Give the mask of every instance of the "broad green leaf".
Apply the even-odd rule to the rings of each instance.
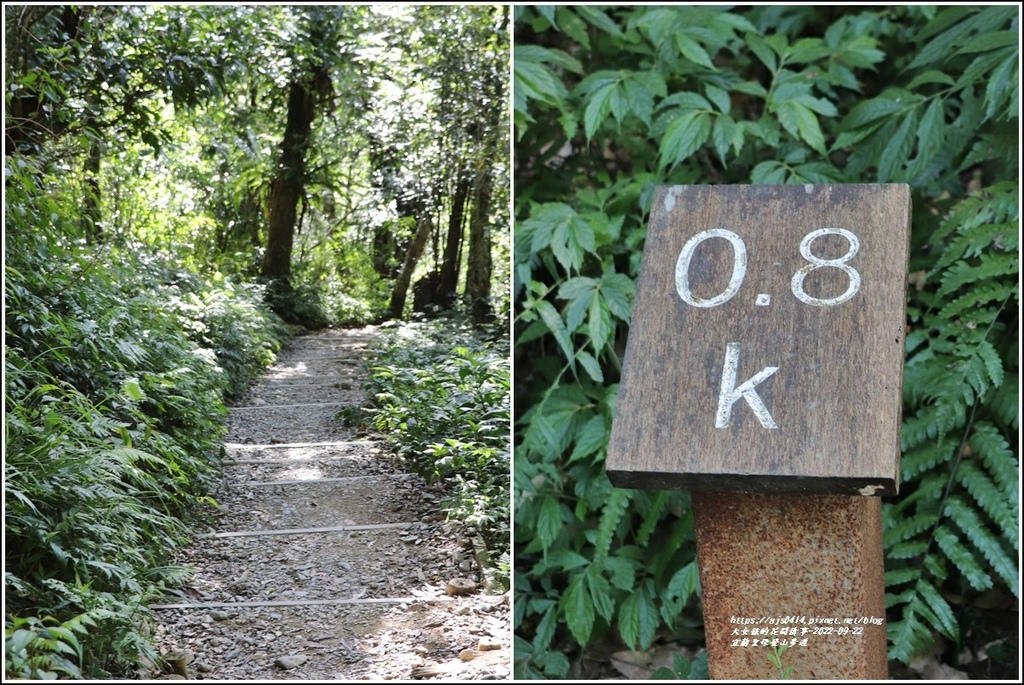
[[[799,40],[792,46],[785,58],[786,64],[796,64],[816,61],[830,55],[833,51],[819,38],[804,38]]]
[[[833,117],[837,116],[838,112],[834,104],[824,99],[815,97],[808,95],[802,95],[793,99],[813,111],[824,116]]]
[[[943,10],[932,19],[919,31],[917,36],[918,40],[924,40],[945,30],[954,24],[962,21],[966,16],[978,12],[978,6],[953,6]]]
[[[573,635],[581,646],[585,646],[589,640],[593,627],[595,616],[594,606],[585,583],[586,574],[578,574],[573,577],[563,595],[561,602],[566,622]]]
[[[552,64],[577,74],[584,73],[580,61],[561,50],[534,45],[517,44],[514,48],[515,64],[521,64],[527,62],[533,62],[538,63],[543,62]]]
[[[804,183],[827,184],[844,182],[843,176],[837,169],[827,162],[813,162],[795,166],[792,170],[793,174],[792,182]]]
[[[706,50],[692,37],[685,33],[681,32],[676,34],[676,44],[682,55],[691,61],[707,68],[714,70],[715,68]]]
[[[977,55],[957,79],[953,90],[957,90],[974,86],[1002,62],[1008,59],[1016,62],[1018,50],[1011,48],[1004,48]]]
[[[611,83],[602,86],[594,91],[588,96],[589,100],[584,112],[584,128],[587,140],[591,140],[599,127],[607,117],[612,108],[612,99],[618,91],[616,83]]]
[[[713,111],[710,102],[702,96],[697,93],[689,91],[683,91],[667,97],[659,103],[658,109],[663,109],[672,106],[678,105],[681,110],[697,110],[709,112]]]
[[[710,117],[707,113],[690,110],[684,110],[669,126],[662,140],[659,153],[661,167],[673,168],[684,161],[700,148],[708,138],[710,133]]]
[[[570,360],[574,358],[572,343],[568,332],[565,327],[564,321],[553,305],[545,300],[535,301],[534,308],[544,322],[559,344],[565,357]]]
[[[537,535],[545,550],[549,549],[563,528],[563,517],[561,504],[554,496],[544,495],[539,510],[536,527]]]
[[[954,79],[946,73],[936,70],[928,70],[915,76],[907,87],[908,90],[913,90],[922,85],[937,83],[947,85],[954,85]]]
[[[877,49],[877,40],[870,36],[857,36],[843,46],[832,58],[848,67],[866,69],[885,59],[885,53]]]
[[[728,115],[731,107],[731,102],[729,94],[725,90],[709,84],[705,84],[704,88],[705,94],[710,101],[714,103],[718,110],[724,114]]]
[[[532,243],[534,252],[538,252],[548,245],[559,262],[568,272],[579,271],[585,254],[593,252],[596,246],[593,228],[572,209],[559,203],[550,203],[534,213],[526,223],[534,231]]]
[[[755,34],[748,34],[746,38],[747,45],[768,69],[774,74],[778,69],[778,61],[775,53],[764,39]]]
[[[637,28],[648,35],[652,44],[657,48],[661,49],[662,44],[669,36],[673,35],[679,17],[678,8],[647,7],[642,9],[630,20],[629,28]]]
[[[640,79],[631,77],[625,80],[622,85],[621,99],[636,116],[650,128],[651,122],[651,116],[654,106],[654,93],[647,89]],[[616,113],[616,118],[621,120],[625,118]]]
[[[598,280],[588,277],[573,277],[563,283],[558,292],[558,298],[569,300],[566,316],[567,330],[571,333],[575,333],[585,318],[592,300],[598,291],[600,284]]]
[[[582,458],[594,455],[607,446],[609,434],[605,419],[602,415],[598,414],[589,419],[579,430],[576,435],[576,444],[569,459],[570,463]],[[599,382],[604,382],[596,379]]]
[[[956,54],[972,53],[988,51],[1005,46],[1019,45],[1019,32],[1015,31],[996,31],[994,32],[977,35],[968,41],[958,50]]]
[[[551,551],[548,555],[546,559],[541,561],[542,569],[556,569],[564,571],[570,571],[590,565],[590,560],[577,552],[567,549],[557,549]],[[540,568],[537,569],[540,573]]]
[[[617,624],[621,635],[626,645],[632,649],[646,650],[653,640],[659,621],[658,613],[653,601],[646,587],[642,586],[627,597],[620,606]]]
[[[944,100],[936,97],[929,105],[921,119],[917,130],[918,152],[918,159],[931,159],[941,148],[943,143],[945,122],[944,117]]]
[[[1019,54],[1016,53],[1007,57],[993,72],[986,85],[985,98],[986,106],[984,120],[991,118],[1004,100],[1012,100],[1011,95],[1019,92]],[[1009,120],[1017,114],[1014,107],[1007,107],[1005,119]]]
[[[584,350],[577,351],[576,359],[583,367],[592,380],[598,383],[603,383],[604,379],[600,364],[590,353]]]
[[[514,85],[521,106],[516,109],[525,110],[526,99],[539,100],[553,106],[560,106],[568,94],[563,83],[551,69],[542,64],[530,62],[524,62],[515,64],[514,71]]]
[[[778,112],[780,123],[794,136],[802,139],[823,156],[827,155],[824,145],[824,138],[816,116],[807,106],[797,100],[788,100],[778,105]]]
[[[610,583],[620,590],[629,591],[633,590],[635,571],[633,564],[627,559],[617,556],[612,555],[605,558],[602,563],[605,569],[610,573]]]
[[[922,98],[907,91],[891,89],[875,98],[856,104],[843,119],[840,125],[841,130],[850,131],[864,125],[875,121],[907,110],[917,105]]]
[[[594,607],[599,615],[610,624],[614,616],[615,606],[615,602],[611,595],[611,590],[609,582],[601,573],[596,565],[592,565],[586,572],[587,582]]]
[[[786,182],[787,168],[783,163],[773,160],[758,163],[751,172],[751,182],[755,184],[782,184]]]
[[[743,130],[730,116],[723,115],[716,117],[712,133],[712,142],[724,166],[727,166],[726,155],[730,147],[734,148],[735,154],[738,155],[742,149],[744,142]]]
[[[532,644],[535,650],[545,652],[553,637],[558,624],[557,618],[558,612],[555,605],[550,605],[538,623]]]
[[[579,5],[574,5],[573,9],[583,17],[588,22],[605,32],[614,36],[622,36],[622,31],[619,25],[608,17],[600,8],[583,4]]]
[[[556,23],[555,14],[556,6],[552,5],[534,5],[534,9],[550,23],[553,28],[560,31]]]
[[[914,139],[913,132],[916,121],[915,112],[912,111],[905,116],[891,139],[883,150],[878,166],[878,183],[884,183],[900,178],[897,174],[909,158]]]
[[[599,296],[592,299],[588,320],[591,343],[596,353],[600,354],[608,343],[613,329],[611,321],[610,313],[603,297]]]
[[[600,285],[601,293],[604,298],[610,312],[620,320],[627,322],[631,319],[633,299],[636,287],[632,279],[623,274],[615,273],[604,273],[601,278]]]

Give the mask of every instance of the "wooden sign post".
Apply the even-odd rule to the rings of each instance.
[[[780,675],[765,654],[787,648],[776,658],[798,678],[880,678],[886,675],[880,499],[898,492],[902,373],[910,204],[906,185],[667,186],[656,190],[606,465],[616,487],[692,489],[710,668],[713,678],[766,678]]]

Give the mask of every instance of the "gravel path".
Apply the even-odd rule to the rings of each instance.
[[[473,530],[445,520],[439,509],[443,492],[401,469],[400,462],[379,443],[334,417],[343,407],[363,404],[363,351],[375,336],[374,328],[326,331],[298,338],[280,354],[276,364],[230,414],[223,482],[215,496],[220,507],[192,546],[182,551],[177,562],[195,570],[179,595],[154,605],[156,642],[171,671],[162,677],[218,680],[507,679],[511,673],[511,636],[508,594],[490,594],[475,587],[483,575],[474,552]]]

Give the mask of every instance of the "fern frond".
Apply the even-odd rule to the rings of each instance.
[[[934,554],[926,554],[923,559],[923,566],[936,581],[945,581],[949,575],[948,569],[945,562],[945,558]]]
[[[962,484],[980,506],[996,523],[1005,538],[1017,549],[1019,544],[1017,516],[993,481],[973,463],[965,460],[960,464],[956,474],[957,481]]]
[[[963,375],[963,380],[967,382],[961,384],[961,393],[965,405],[973,405],[976,397],[985,395],[992,386],[987,367],[981,357],[975,354],[967,358],[958,368]]]
[[[952,495],[946,502],[945,512],[966,536],[969,541],[979,550],[994,571],[1007,585],[1016,597],[1018,593],[1018,580],[1016,566],[1014,562],[1002,547],[998,539],[989,532],[974,510],[966,505],[961,499]]]
[[[1002,384],[1004,377],[1004,372],[1003,365],[998,353],[992,343],[987,340],[982,340],[977,348],[976,353],[983,363],[993,386],[998,387]]]
[[[928,548],[928,543],[923,540],[908,540],[896,544],[889,548],[887,554],[887,558],[892,559],[911,559],[916,558],[924,554]]]
[[[919,567],[910,566],[885,572],[884,577],[885,587],[890,589],[895,588],[910,582],[915,581],[920,577],[921,571]]]
[[[1017,228],[1015,224],[1007,222],[998,223],[989,223],[978,226],[962,226],[957,237],[948,244],[941,257],[936,263],[932,270],[932,274],[938,273],[959,259],[978,257],[989,247],[994,247],[998,250],[1015,250]]]
[[[977,562],[974,555],[947,526],[939,526],[935,532],[934,538],[939,547],[974,589],[980,591],[991,589],[993,585],[992,579]]]
[[[925,406],[919,409],[915,415],[904,421],[902,425],[901,436],[902,447],[904,451],[914,448],[929,440],[933,441],[938,439],[950,431],[962,428],[967,421],[966,406],[959,402],[954,397],[933,405]]]
[[[887,636],[891,646],[888,655],[888,659],[895,659],[908,664],[917,656],[931,650],[934,645],[935,639],[931,627],[922,623],[920,607],[924,605],[919,596],[915,595],[913,600],[907,602],[903,608],[902,617],[896,621],[892,621],[887,624]]]
[[[904,483],[916,480],[917,476],[932,470],[939,465],[948,462],[953,456],[958,442],[949,438],[943,438],[936,442],[923,445],[902,455],[900,460],[901,478]]]
[[[899,521],[889,529],[883,531],[884,546],[888,547],[907,540],[934,526],[938,511],[937,507],[932,511],[918,511],[913,515]]]
[[[1008,291],[1005,283],[996,282],[987,284],[980,284],[950,302],[941,309],[938,316],[944,320],[952,320],[957,316],[992,302],[998,302],[1004,300],[1009,292],[1016,292],[1018,288],[1015,283]]]
[[[928,611],[923,613],[928,617],[933,628],[939,629],[945,636],[955,641],[959,641],[959,627],[951,607],[934,586],[925,579],[921,579],[916,588],[923,599]]]
[[[1007,498],[1016,497],[1019,478],[1019,468],[1017,458],[1011,450],[1009,444],[997,428],[989,422],[978,421],[973,427],[973,431],[968,443],[976,455],[980,458],[986,469],[993,477],[997,486]]]
[[[995,254],[983,254],[976,264],[959,260],[942,275],[941,286],[937,294],[941,296],[954,292],[964,285],[974,283],[987,281],[998,277],[1019,273],[1019,262],[1016,253],[999,253]]]
[[[1003,385],[993,393],[988,402],[989,407],[1003,424],[1015,430],[1019,430],[1020,413],[1019,408],[1019,380],[1016,375],[1012,375],[1005,380]]]
[[[884,509],[883,520],[883,528],[888,529],[907,516],[905,512],[917,508],[920,503],[922,509],[926,509],[934,515],[938,516],[938,502],[941,498],[949,479],[943,473],[930,473],[920,481],[916,489],[909,493],[900,497],[897,502]]]
[[[636,535],[637,544],[642,547],[646,546],[660,518],[666,507],[669,497],[669,491],[660,489],[654,497],[644,516],[644,518]]]
[[[615,531],[622,520],[627,509],[632,491],[623,489],[613,489],[603,509],[597,532],[595,543],[594,563],[601,563],[608,555]]]

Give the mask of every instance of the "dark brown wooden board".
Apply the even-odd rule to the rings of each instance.
[[[610,480],[618,487],[890,496],[898,491],[905,304],[910,222],[910,189],[904,184],[848,185],[722,186],[661,186],[655,192],[606,464]],[[735,378],[723,372],[728,354],[735,359]],[[746,255],[745,274],[734,278],[742,253]],[[834,264],[815,267],[806,256]],[[677,270],[687,277],[680,288]]]

